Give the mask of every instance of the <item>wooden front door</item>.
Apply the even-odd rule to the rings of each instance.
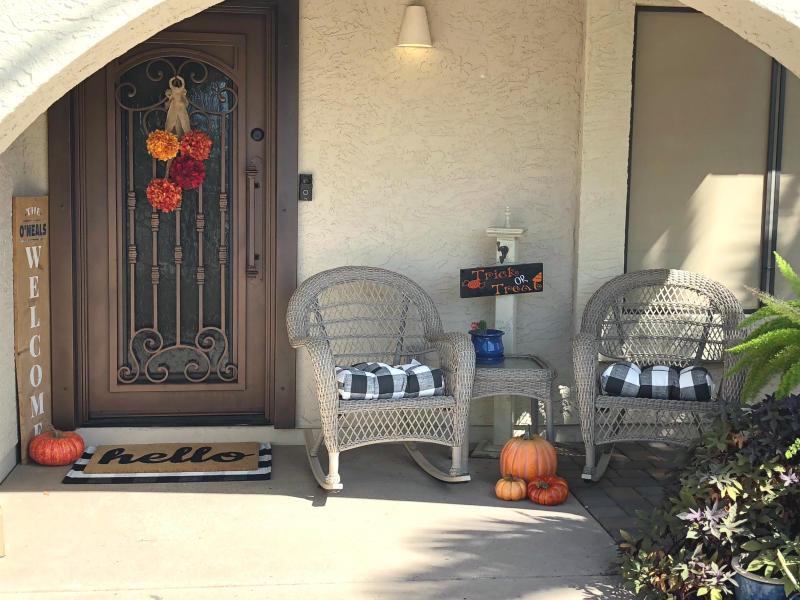
[[[250,12],[221,7],[179,23],[138,46],[93,75],[75,90],[78,118],[72,134],[81,180],[73,211],[75,354],[77,396],[83,399],[84,421],[125,418],[237,416],[267,423],[273,413],[276,335],[285,336],[284,329],[276,323],[276,144],[274,44],[275,14],[269,10]],[[167,163],[154,159],[146,149],[149,133],[165,128],[168,111],[166,91],[185,87],[191,128],[205,132],[213,141],[202,186],[183,190],[180,206],[169,213],[151,206],[146,193],[151,180],[167,177]]]

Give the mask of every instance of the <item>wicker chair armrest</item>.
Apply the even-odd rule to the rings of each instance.
[[[726,404],[738,404],[741,400],[741,395],[744,383],[748,370],[747,369],[730,377],[722,377],[719,386],[719,391],[717,396],[717,400]],[[727,350],[741,343],[749,332],[738,328],[729,332],[726,336],[724,357],[723,364],[725,373],[731,370],[738,362],[741,358],[741,356],[731,354]]]
[[[469,335],[461,332],[439,333],[427,337],[428,342],[438,351],[440,359],[440,365],[445,378],[446,392],[455,398],[457,405],[456,409],[454,438],[456,447],[463,443],[469,416],[469,408],[475,371],[475,351]]]
[[[326,446],[329,452],[338,452],[338,432],[337,417],[339,406],[339,398],[335,375],[335,361],[329,343],[325,338],[311,338],[294,339],[291,344],[295,347],[305,347],[308,351],[312,361],[317,387],[318,400],[323,432]]]
[[[592,444],[594,435],[595,402],[598,396],[597,374],[599,343],[596,337],[587,333],[579,333],[573,341],[573,362],[575,378],[575,391],[578,400],[581,422],[581,427],[584,439],[587,444]]]

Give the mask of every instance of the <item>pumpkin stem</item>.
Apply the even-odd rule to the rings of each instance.
[[[52,424],[50,425],[49,426],[49,430],[53,432],[52,437],[57,439],[63,437],[62,432],[58,430]]]
[[[545,481],[538,481],[536,485],[537,485],[537,488],[544,489],[549,489],[549,486],[547,482]]]
[[[531,433],[531,426],[529,423],[524,431],[523,438],[525,440],[530,440],[534,439],[532,434]]]

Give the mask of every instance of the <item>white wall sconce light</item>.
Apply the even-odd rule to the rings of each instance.
[[[429,28],[425,6],[407,6],[405,10],[404,17],[399,36],[397,46],[404,47],[415,47],[428,48],[432,47]]]

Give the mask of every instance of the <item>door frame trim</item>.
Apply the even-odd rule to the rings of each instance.
[[[79,376],[77,371],[76,353],[86,353],[86,340],[76,327],[76,311],[83,308],[81,282],[76,279],[77,229],[73,208],[80,206],[84,191],[82,161],[85,141],[79,138],[83,104],[80,84],[48,109],[48,146],[52,244],[64,251],[53,252],[51,282],[53,297],[59,300],[52,305],[53,374],[53,424],[61,429],[72,430],[82,426],[108,425],[129,426],[173,426],[223,423],[230,424],[273,425],[277,428],[294,429],[296,405],[296,352],[290,345],[285,327],[288,303],[297,285],[298,175],[299,51],[299,0],[234,0],[209,8],[206,12],[262,14],[274,11],[276,33],[274,47],[267,50],[273,57],[275,72],[273,96],[275,100],[273,129],[276,133],[275,182],[276,192],[274,315],[266,320],[273,329],[269,338],[274,342],[272,353],[274,360],[271,398],[264,419],[255,419],[251,416],[205,417],[155,417],[127,418],[123,420],[89,419],[87,390],[81,388],[87,375]]]

